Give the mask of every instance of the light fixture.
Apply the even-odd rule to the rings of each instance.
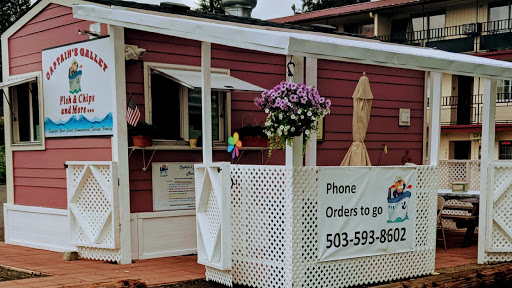
[[[145,55],[146,49],[142,48],[140,48],[136,45],[125,45],[125,59],[128,60],[137,60]]]

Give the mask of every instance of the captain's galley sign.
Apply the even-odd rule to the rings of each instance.
[[[318,255],[319,261],[328,261],[403,252],[412,251],[414,247],[415,228],[416,172],[415,167],[321,167],[318,176]]]
[[[100,135],[113,135],[113,100],[115,96],[114,51],[112,38],[102,38],[96,40],[86,41],[44,50],[42,54],[45,125],[45,137],[62,137]]]

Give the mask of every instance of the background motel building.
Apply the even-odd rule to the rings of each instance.
[[[512,61],[512,17],[511,2],[507,0],[472,0],[468,1],[450,0],[445,1],[427,0],[380,0],[311,12],[272,20],[279,23],[286,23],[308,27],[315,24],[325,24],[335,27],[336,31],[371,37],[375,37],[383,41],[423,47],[434,47],[440,50],[474,55],[507,61]],[[443,74],[442,111],[441,121],[442,125],[440,152],[441,159],[477,160],[481,158],[482,104],[483,83],[480,77],[469,77],[465,75]],[[499,80],[497,93],[495,159],[505,160],[512,159],[512,79]]]
[[[5,206],[6,243],[59,251],[79,249],[83,257],[128,263],[132,260],[196,253],[196,223],[194,207],[193,164],[202,162],[205,150],[189,147],[189,140],[198,138],[201,133],[201,97],[210,93],[201,90],[203,77],[211,78],[212,161],[231,162],[231,155],[225,151],[228,136],[250,121],[261,123],[266,117],[252,102],[263,89],[269,89],[285,79],[287,63],[294,61],[295,81],[316,86],[322,96],[332,100],[331,114],[326,117],[316,145],[317,153],[308,153],[318,166],[339,166],[352,141],[352,93],[363,72],[369,77],[374,97],[366,142],[373,165],[398,165],[408,149],[413,163],[422,164],[426,148],[427,92],[440,88],[441,72],[488,78],[512,78],[510,63],[421,48],[414,48],[343,35],[318,32],[311,29],[244,18],[199,13],[174,5],[157,6],[121,1],[90,0],[82,1],[40,0],[2,35],[3,84],[5,117],[8,202]],[[141,113],[141,119],[160,128],[153,145],[144,149],[133,147],[128,137],[126,118],[127,104],[132,97]],[[246,147],[232,164],[285,165],[285,152],[276,150],[269,159],[267,149]],[[168,187],[161,177],[180,179],[184,196],[178,200],[168,198]],[[95,31],[103,36],[98,39],[79,34],[79,30]],[[388,154],[383,154],[383,144],[388,146]]]

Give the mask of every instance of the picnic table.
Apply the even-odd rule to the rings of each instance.
[[[456,199],[462,202],[471,203],[471,206],[457,205],[451,205],[449,204],[444,206],[443,210],[451,210],[466,211],[470,213],[463,213],[466,215],[458,215],[442,214],[441,217],[443,219],[450,219],[456,222],[457,226],[463,224],[467,227],[463,242],[461,247],[467,247],[471,246],[472,242],[472,238],[474,234],[475,228],[478,226],[479,202],[480,191],[454,192],[450,190],[444,189],[439,189],[438,195],[446,199],[444,200]]]

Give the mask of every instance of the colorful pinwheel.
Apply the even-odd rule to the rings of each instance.
[[[229,145],[227,149],[227,152],[232,152],[232,157],[234,160],[236,154],[237,158],[239,155],[239,148],[243,147],[242,146],[242,143],[240,139],[239,141],[239,135],[236,131],[231,138],[230,136],[228,140]]]

